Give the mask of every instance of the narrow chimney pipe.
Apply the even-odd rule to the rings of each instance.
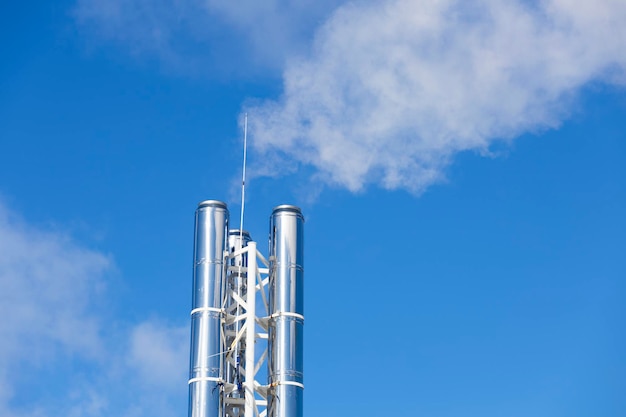
[[[227,237],[229,213],[225,203],[215,200],[207,200],[200,203],[196,211],[195,222],[194,256],[193,267],[193,293],[192,297],[189,396],[189,417],[221,417],[220,390],[218,386],[223,378],[221,327],[222,312],[221,308],[224,274],[224,251]]]
[[[269,396],[268,413],[269,417],[303,417],[303,326],[304,322],[303,289],[304,270],[303,265],[303,232],[304,218],[299,208],[291,205],[280,205],[273,210],[270,221],[270,302],[268,374],[272,395]]]

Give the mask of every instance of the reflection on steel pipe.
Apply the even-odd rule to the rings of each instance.
[[[191,340],[189,398],[189,417],[220,417],[220,389],[222,362],[220,333],[221,329],[221,308],[224,265],[223,261],[228,225],[228,211],[225,203],[214,200],[208,200],[200,203],[196,211],[192,307],[191,318]]]
[[[274,208],[270,221],[270,303],[268,375],[273,395],[269,395],[268,413],[269,417],[301,417],[303,412],[303,250],[303,228],[304,218],[298,206],[282,205]]]

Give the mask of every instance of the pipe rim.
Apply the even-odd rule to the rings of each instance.
[[[226,203],[218,200],[205,200],[198,203],[198,209],[206,207],[213,207],[227,209],[227,207]]]
[[[285,204],[277,206],[272,209],[272,214],[275,214],[279,212],[291,212],[296,213],[300,215],[302,215],[302,211],[301,211],[300,207],[293,205]]]
[[[240,229],[230,229],[228,233],[229,236],[239,236],[240,234],[244,236],[250,237],[250,233],[246,230],[240,231]]]

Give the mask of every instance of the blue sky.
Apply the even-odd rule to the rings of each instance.
[[[264,249],[271,208],[282,203],[300,204],[306,217],[305,288],[305,415],[419,415],[433,417],[626,416],[626,340],[623,329],[626,316],[626,166],[626,4],[617,0],[602,0],[583,5],[573,0],[517,1],[356,1],[248,2],[145,0],[63,0],[56,2],[2,3],[0,96],[0,415],[10,417],[178,416],[187,413],[187,375],[193,227],[195,204],[207,198],[227,201],[235,224],[238,218],[243,111],[250,115],[250,151],[245,226]]]

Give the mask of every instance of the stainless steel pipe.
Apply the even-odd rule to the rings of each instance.
[[[304,309],[303,302],[303,230],[304,218],[298,206],[282,205],[273,209],[270,222],[270,300],[268,375],[271,392],[269,397],[268,417],[301,417],[303,413],[303,340]]]
[[[196,211],[195,224],[193,282],[191,321],[191,331],[189,397],[189,417],[220,417],[220,398],[221,394],[218,384],[221,383],[223,366],[221,332],[221,313],[224,279],[224,252],[227,236],[229,214],[225,203],[214,200],[200,202]]]

